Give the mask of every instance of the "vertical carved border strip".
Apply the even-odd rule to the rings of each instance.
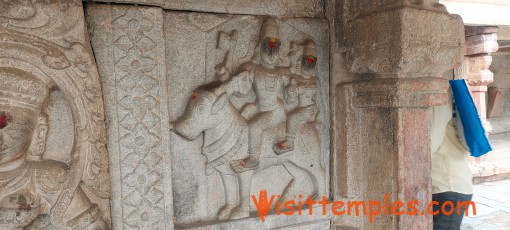
[[[173,223],[169,145],[168,102],[167,96],[164,55],[163,16],[162,9],[153,7],[99,5],[89,4],[87,10],[93,45],[102,78],[106,109],[108,131],[109,137],[108,141],[112,165],[111,169],[112,181],[112,209],[117,212],[113,217],[114,228],[163,229],[173,229]]]

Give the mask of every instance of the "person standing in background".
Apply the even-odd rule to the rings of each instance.
[[[460,228],[465,211],[470,206],[465,206],[459,207],[459,202],[467,202],[471,201],[473,192],[472,175],[469,166],[470,158],[470,153],[463,143],[461,131],[456,127],[458,117],[455,112],[451,89],[449,89],[449,103],[446,105],[433,107],[430,122],[430,132],[432,161],[432,171],[431,175],[432,181],[432,200],[439,203],[433,206],[433,211],[438,214],[433,216],[433,230],[455,230]],[[443,204],[445,213],[453,212],[450,216],[442,212]],[[451,200],[453,207],[444,203]],[[457,211],[461,208],[460,212]]]

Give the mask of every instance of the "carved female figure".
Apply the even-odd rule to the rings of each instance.
[[[12,68],[0,68],[0,188],[0,229],[54,229],[54,224],[51,219],[52,212],[64,212],[64,224],[67,228],[76,229],[108,229],[97,206],[91,202],[80,187],[75,190],[68,207],[61,207],[58,202],[60,194],[70,191],[65,189],[65,185],[70,174],[68,166],[61,162],[39,159],[31,160],[27,158],[30,146],[34,144],[41,148],[40,144],[45,142],[46,127],[38,127],[40,119],[46,117],[44,109],[48,101],[49,88],[42,80],[27,72]]]

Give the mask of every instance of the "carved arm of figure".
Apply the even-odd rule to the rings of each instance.
[[[254,71],[249,69],[247,70],[242,71],[236,75],[230,76],[232,77],[227,77],[228,80],[224,82],[222,86],[220,87],[222,91],[227,93],[227,95],[231,95],[235,93],[239,93],[243,95],[246,95],[252,88],[252,87],[254,80]],[[230,71],[224,67],[219,71],[225,74],[230,74]]]
[[[108,229],[107,225],[102,218],[101,212],[99,210],[97,205],[92,203],[88,198],[80,186],[79,186],[76,191],[73,197],[66,214],[66,220],[67,226],[73,229]]]
[[[298,104],[298,91],[297,82],[295,78],[293,77],[292,76],[285,87],[284,94],[284,101],[286,106],[286,110],[289,111],[295,108]]]
[[[320,98],[320,94],[319,91],[316,91],[313,96],[312,99],[313,103],[314,101],[313,107],[314,105],[313,110],[312,108],[310,112],[311,117],[311,121],[315,121],[318,113],[319,113]]]

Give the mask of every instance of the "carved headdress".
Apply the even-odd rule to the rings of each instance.
[[[45,83],[30,73],[18,69],[8,68],[0,68],[0,106],[13,107],[38,113],[46,102],[49,94],[49,88]]]
[[[302,66],[306,69],[311,69],[315,68],[317,61],[317,53],[316,46],[315,42],[311,40],[307,40],[303,45],[302,64]]]
[[[275,19],[269,17],[264,19],[261,26],[259,36],[259,42],[263,51],[265,52],[272,53],[279,50],[281,43],[279,36],[278,25]]]
[[[264,19],[261,26],[259,36],[259,41],[261,41],[266,38],[269,37],[275,38],[279,38],[278,24],[277,23],[275,19],[271,17],[268,17]]]
[[[29,152],[25,159],[35,161],[41,160],[46,147],[46,135],[48,130],[47,117],[46,113],[43,112],[43,108],[49,97],[49,87],[41,80],[37,77],[27,72],[18,69],[10,68],[0,68],[0,106],[12,109],[16,109],[20,112],[26,113],[28,112],[27,116],[36,116],[37,122],[36,128]]]

